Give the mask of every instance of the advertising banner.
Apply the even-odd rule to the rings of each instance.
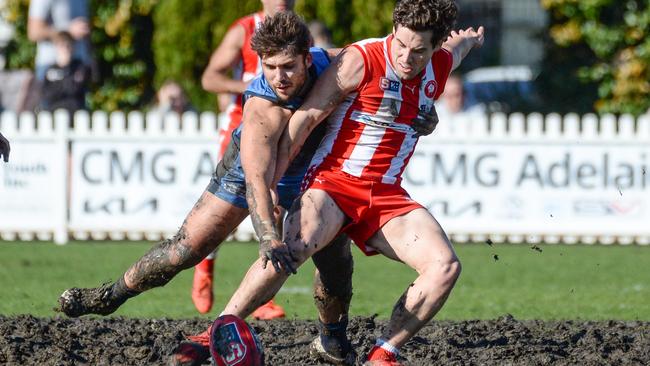
[[[470,144],[436,141],[436,143],[419,145],[405,172],[403,185],[415,200],[426,206],[449,233],[462,233],[600,235],[650,235],[650,226],[644,223],[650,222],[650,178],[647,173],[650,147],[642,144],[546,144],[530,142],[518,144],[508,143],[474,143]]]
[[[121,141],[72,141],[72,159],[70,218],[69,226],[72,231],[79,230],[161,231],[165,232],[174,231],[182,224],[184,218],[206,187],[216,166],[217,147],[214,141],[189,139],[170,141],[136,140]]]
[[[650,243],[650,178],[648,172],[650,161],[650,116],[642,117],[635,124],[631,117],[597,116],[521,115],[493,115],[490,120],[456,121],[453,129],[442,128],[430,137],[422,138],[404,171],[402,184],[414,200],[424,205],[456,241],[477,240],[489,237],[496,241],[527,242]],[[79,239],[156,239],[176,232],[186,216],[205,189],[216,167],[218,146],[215,115],[209,114],[160,117],[133,112],[108,114],[99,112],[77,114],[71,127],[65,118],[57,122],[47,113],[34,118],[28,114],[17,116],[4,113],[1,127],[12,143],[10,163],[0,163],[0,238],[7,240],[39,238],[63,243],[71,237]],[[254,236],[250,221],[245,221],[234,236],[239,240],[249,240]]]
[[[17,138],[12,140],[12,148],[9,163],[0,162],[0,230],[6,232],[52,232],[63,227],[65,223],[66,206],[65,173],[67,159],[63,144],[53,139],[39,139]]]

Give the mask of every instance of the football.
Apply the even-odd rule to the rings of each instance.
[[[264,355],[262,345],[253,328],[245,320],[233,315],[223,315],[216,319],[211,328],[209,343],[210,347],[210,352],[214,363],[218,366],[260,366],[264,365]]]

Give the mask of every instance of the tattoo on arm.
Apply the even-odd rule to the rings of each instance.
[[[277,235],[273,221],[264,220],[260,217],[260,213],[258,211],[258,205],[257,200],[255,196],[255,189],[250,182],[246,182],[246,189],[247,203],[248,201],[250,215],[255,231],[260,238],[269,233]],[[268,202],[272,206],[272,202]]]

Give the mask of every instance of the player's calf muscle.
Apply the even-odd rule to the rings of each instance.
[[[127,284],[131,289],[142,292],[151,288],[165,285],[178,273],[182,270],[196,265],[204,256],[197,252],[189,245],[184,242],[187,237],[186,232],[183,225],[176,235],[154,246],[142,257],[126,272],[125,277]]]
[[[349,241],[346,235],[341,235],[333,240],[331,244],[313,255],[312,259],[317,269],[317,272],[314,281],[315,295],[315,299],[318,304],[321,300],[322,296],[316,297],[318,293],[337,298],[343,301],[349,302],[352,295],[352,285],[351,281],[353,270],[353,258],[350,250]]]

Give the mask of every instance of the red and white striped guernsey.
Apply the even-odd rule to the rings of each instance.
[[[257,53],[252,50],[250,42],[254,32],[263,20],[264,16],[264,12],[258,12],[241,18],[235,21],[230,28],[239,25],[243,26],[245,30],[245,37],[241,53],[241,59],[234,69],[233,74],[233,79],[247,82],[262,73],[261,61]],[[231,101],[226,110],[230,121],[238,125],[242,118],[242,94],[237,94],[232,97]]]
[[[422,72],[411,80],[400,80],[390,62],[390,47],[393,36],[363,40],[351,45],[359,50],[364,58],[364,78],[354,93],[350,94],[346,99],[328,119],[327,132],[314,157],[309,172],[320,171],[341,171],[361,179],[390,184],[400,184],[401,176],[413,152],[418,139],[411,125],[419,110],[431,111],[434,101],[439,97],[443,90],[452,66],[453,58],[449,51],[442,49],[434,52],[430,61]]]

